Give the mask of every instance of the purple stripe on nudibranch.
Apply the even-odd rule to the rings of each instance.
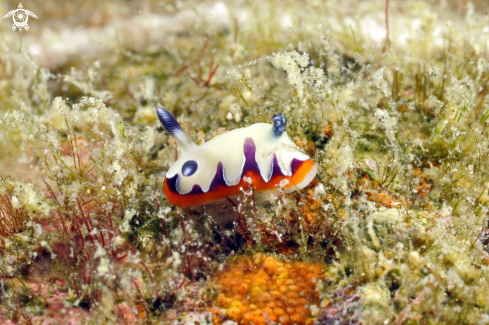
[[[286,176],[282,171],[278,163],[278,159],[275,153],[273,155],[272,161],[272,165],[271,174],[269,178],[269,181],[272,177],[277,176]]]
[[[178,193],[177,188],[177,181],[179,176],[178,175],[178,174],[173,175],[175,176],[165,179],[167,180],[168,188],[173,192]]]
[[[218,164],[216,173],[210,185],[209,190],[210,191],[215,189],[220,185],[227,185],[227,184],[224,177],[224,173],[223,166],[221,162],[218,163]]]
[[[208,192],[209,192],[215,189],[220,185],[227,185],[224,179],[223,168],[222,164],[223,163],[219,162],[217,168],[216,174],[211,182]],[[204,193],[200,186],[196,184],[188,194],[199,194]]]
[[[256,147],[254,142],[252,138],[246,138],[244,142],[244,147],[243,149],[245,158],[245,162],[242,169],[241,176],[245,174],[246,172],[251,171],[256,172],[254,173],[260,174],[260,170],[256,161],[255,154],[256,156]]]
[[[223,163],[219,162],[216,173],[210,185],[209,190],[210,191],[211,191],[215,189],[220,185],[227,185],[224,179],[223,168],[222,164]],[[179,193],[177,189],[177,183],[179,175],[177,174],[176,174],[172,177],[167,179],[168,186],[170,190],[176,193]],[[204,192],[198,184],[195,184],[192,188],[192,190],[188,193],[186,194],[199,194],[204,193]]]
[[[252,138],[246,138],[244,143],[243,150],[245,159],[241,173],[241,177],[250,171],[256,173],[257,175],[261,175],[259,167],[256,161],[256,147]],[[224,175],[224,171],[222,163],[219,161],[215,175],[211,182],[208,192],[210,192],[218,188],[220,185],[229,186],[226,182]],[[272,160],[272,166],[270,178],[265,182],[267,182],[274,177],[279,176],[288,176],[283,173],[278,163],[278,158],[274,152]],[[179,175],[175,174],[173,177],[167,178],[168,187],[172,192],[178,193],[177,188],[177,184]],[[293,158],[291,164],[292,175],[299,169],[303,162],[303,161]],[[196,183],[188,194],[200,194],[204,193],[201,187]]]
[[[301,166],[302,164],[304,162],[295,158],[294,157],[291,163],[291,168],[292,174],[293,176],[296,172]]]

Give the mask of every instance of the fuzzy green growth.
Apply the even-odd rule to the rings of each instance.
[[[209,321],[215,296],[211,278],[236,256],[261,252],[289,260],[310,260],[324,264],[325,278],[317,287],[322,303],[308,306],[318,323],[413,324],[423,320],[428,323],[487,323],[489,303],[488,161],[489,153],[488,116],[489,64],[485,50],[488,19],[470,5],[461,11],[441,10],[425,2],[390,2],[389,42],[385,41],[384,1],[378,5],[355,2],[356,14],[352,18],[349,2],[319,4],[259,2],[245,3],[236,8],[230,3],[205,4],[148,2],[151,10],[138,16],[120,12],[121,24],[108,18],[114,15],[116,4],[109,1],[96,10],[108,19],[95,28],[92,21],[83,21],[82,34],[89,35],[95,29],[98,41],[83,47],[65,40],[63,51],[53,56],[50,40],[27,38],[41,32],[40,25],[49,22],[42,8],[29,8],[43,19],[33,23],[25,42],[39,45],[41,56],[31,57],[9,30],[3,30],[0,51],[0,137],[3,147],[0,156],[0,317],[20,322],[58,321],[61,314],[80,322],[178,322]],[[257,206],[251,193],[244,193],[244,198],[225,207],[202,207],[186,211],[170,206],[160,191],[165,172],[175,159],[176,145],[158,124],[153,106],[159,104],[168,107],[198,144],[228,130],[266,121],[279,112],[287,116],[289,136],[319,163],[318,179],[303,191]],[[98,60],[87,64],[88,49],[96,50]],[[106,30],[118,29],[117,39]],[[73,17],[70,7],[60,6]]]

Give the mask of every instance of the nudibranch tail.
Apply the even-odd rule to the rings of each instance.
[[[286,118],[283,114],[279,113],[275,115],[270,119],[274,122],[273,127],[273,131],[275,135],[275,136],[279,137],[285,132],[287,123],[287,119]]]
[[[169,111],[164,108],[160,106],[155,106],[158,118],[163,126],[170,135],[174,139],[178,146],[182,149],[195,146],[195,144],[190,137],[182,128],[175,117]]]

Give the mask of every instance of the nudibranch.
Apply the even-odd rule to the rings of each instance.
[[[172,137],[180,149],[178,158],[171,166],[166,175],[163,185],[163,192],[171,204],[183,207],[198,206],[209,202],[239,195],[245,190],[251,187],[256,193],[269,194],[277,192],[280,186],[287,193],[305,187],[316,177],[318,166],[313,160],[299,149],[290,139],[285,130],[287,121],[284,115],[278,114],[272,117],[273,124],[263,123],[257,123],[247,127],[233,130],[218,136],[200,145],[196,145],[171,113],[160,106],[156,106],[157,115],[164,128]]]

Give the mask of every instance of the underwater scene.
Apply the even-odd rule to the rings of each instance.
[[[0,203],[0,324],[207,324],[212,325],[489,324],[489,3],[485,0],[300,0],[263,0],[25,1],[0,1]]]

